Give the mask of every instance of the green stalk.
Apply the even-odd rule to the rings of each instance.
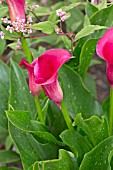
[[[72,121],[69,115],[64,102],[63,100],[61,103],[61,109],[65,120],[67,125],[70,130],[74,130],[74,127],[72,125]]]
[[[36,96],[34,97],[37,110],[40,122],[43,124],[45,124],[44,118],[43,117],[42,110],[40,104],[40,102],[38,96]]]
[[[32,57],[31,53],[26,40],[25,38],[21,38],[21,41],[22,47],[27,57],[29,63],[32,63],[33,58]]]
[[[109,116],[109,120],[110,124],[109,127],[110,131],[110,135],[112,135],[113,133],[112,134],[113,130],[113,87],[110,87],[110,105]]]

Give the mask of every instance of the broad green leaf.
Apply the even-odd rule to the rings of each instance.
[[[86,41],[83,46],[80,54],[80,59],[78,69],[78,73],[82,78],[83,80],[85,76],[88,69],[93,56],[94,55],[97,41],[97,39],[91,39],[87,41]]]
[[[113,136],[111,136],[100,143],[94,148],[89,152],[85,154],[84,158],[80,166],[79,170],[96,170],[94,169],[99,170],[109,170],[111,169],[110,164],[110,160],[113,154],[111,151],[113,150]]]
[[[0,164],[4,164],[9,163],[18,162],[20,159],[19,155],[15,152],[7,150],[1,150],[0,153]]]
[[[45,170],[51,170],[49,169],[53,170],[57,170],[55,169],[60,170],[71,170],[75,169],[74,161],[72,159],[68,152],[62,149],[59,151],[59,159],[58,160],[56,159],[57,160],[45,161],[42,165],[42,166],[44,169]]]
[[[6,40],[4,38],[3,41],[0,37],[0,55],[2,55],[5,49],[6,45]]]
[[[8,109],[8,105],[9,89],[9,69],[7,65],[5,64],[0,60],[0,126],[4,128],[7,128],[7,121],[5,113],[5,111],[3,111]]]
[[[87,1],[86,7],[85,12],[86,10],[86,15],[90,18],[94,13],[98,11],[98,8],[93,5]]]
[[[98,25],[110,27],[113,26],[113,21],[112,17],[113,11],[113,5],[107,8],[105,8],[95,13],[90,19],[91,24],[93,25],[97,25],[98,23]]]
[[[94,145],[92,146],[95,146],[105,139],[109,137],[109,133],[108,124],[105,118],[106,117],[102,117],[102,119],[101,119],[96,116],[92,116],[91,118],[84,120],[83,119],[81,116],[81,114],[77,114],[75,121],[73,124],[77,126],[79,128],[83,130],[87,136],[89,141]]]
[[[61,145],[62,143],[56,140],[54,136],[50,133],[49,132],[47,127],[40,123],[41,122],[35,121],[30,119],[30,113],[25,111],[8,111],[6,112],[8,117],[8,118],[13,125],[22,130],[26,132],[31,132],[33,135],[37,140],[38,141],[44,143],[50,142],[55,143],[57,143]]]
[[[50,143],[42,144],[36,141],[34,137],[29,133],[22,131],[14,126],[10,123],[9,124],[9,131],[11,138],[16,146],[18,150],[19,151],[23,166],[24,170],[28,170],[29,167],[37,161],[45,160],[50,159],[55,159],[57,156],[57,152],[58,146],[54,144]]]
[[[91,74],[87,73],[84,80],[84,83],[86,87],[92,94],[95,98],[96,100],[97,96],[96,85],[94,80]]]
[[[76,132],[74,131],[66,130],[62,132],[60,136],[64,143],[71,149],[74,154],[76,159],[77,159],[77,164],[78,166],[81,162],[85,153],[89,152],[92,148],[91,144],[86,140],[83,136]]]
[[[27,170],[42,170],[40,169],[47,170],[74,170],[75,168],[75,162],[74,158],[71,157],[68,151],[61,149],[59,151],[59,159],[55,159],[41,162],[35,162],[35,164],[30,168]]]
[[[107,27],[106,26],[94,25],[89,25],[87,26],[77,33],[74,40],[75,41],[79,40],[79,39],[89,35],[93,33],[97,30],[107,29]]]
[[[34,101],[32,95],[31,95],[26,81],[24,77],[23,73],[21,69],[15,62],[11,61],[11,74],[10,78],[11,78],[10,92],[9,103],[12,108],[12,109],[17,110],[22,110],[29,111],[32,118],[34,118],[36,115],[36,111],[37,113]]]
[[[59,74],[60,76],[63,84],[64,94],[64,101],[68,111],[71,117],[74,119],[77,113],[82,113],[83,117],[84,118],[88,118],[92,115],[98,115],[98,116],[102,114],[102,109],[98,102],[96,101],[89,91],[85,88],[81,79],[77,73],[72,70],[72,69],[67,66],[64,66],[60,69]]]
[[[54,33],[54,24],[52,22],[48,21],[43,21],[45,22],[41,22],[30,26],[30,28],[38,30],[40,30],[45,33],[47,34],[51,34]]]

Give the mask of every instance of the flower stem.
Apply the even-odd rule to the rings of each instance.
[[[34,98],[37,110],[40,122],[43,124],[45,124],[44,118],[43,117],[42,110],[40,104],[39,98],[36,96]]]
[[[25,38],[21,38],[22,47],[27,57],[29,63],[32,63],[32,59],[33,61],[31,53],[26,40]]]
[[[110,131],[110,135],[112,135],[113,133],[112,134],[113,130],[113,87],[110,87],[110,105],[109,116],[109,120],[110,124],[109,127]]]
[[[69,115],[64,102],[63,100],[61,103],[61,109],[65,120],[67,125],[70,130],[74,130],[74,127],[72,125],[72,121]]]

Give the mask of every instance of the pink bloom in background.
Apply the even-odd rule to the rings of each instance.
[[[10,17],[11,21],[15,21],[18,19],[16,18],[23,20],[24,20],[25,23],[25,12],[24,8],[25,4],[25,0],[6,0],[6,2],[7,2],[10,14]]]
[[[111,29],[108,29],[100,40],[98,41],[96,49],[97,54],[103,59],[106,60],[106,72],[108,80],[111,86],[113,87],[113,28],[109,28]]]
[[[21,66],[24,65],[28,71],[29,73],[29,86],[30,90],[33,95],[38,95],[41,87],[42,88],[43,88],[46,95],[52,100],[53,100],[56,105],[60,107],[60,104],[63,99],[63,95],[62,90],[59,84],[58,79],[58,71],[61,66],[71,58],[71,54],[66,50],[62,49],[52,49],[47,51],[33,61],[32,64],[27,63],[26,60],[22,59],[19,65]]]

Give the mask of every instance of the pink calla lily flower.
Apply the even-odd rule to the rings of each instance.
[[[25,4],[25,0],[6,0],[6,2],[7,2],[10,14],[10,17],[11,21],[16,21],[18,19],[24,21],[25,21],[25,12],[24,8]]]
[[[100,40],[98,41],[96,49],[97,54],[103,59],[106,60],[106,70],[107,78],[111,86],[113,87],[113,28],[109,28],[111,29],[108,29]]]
[[[60,67],[72,57],[72,56],[67,50],[61,49],[52,49],[45,52],[40,56],[33,61],[32,64],[29,64],[25,61],[27,60],[22,59],[19,65],[21,66],[23,65],[25,66],[29,73],[29,86],[31,91],[33,95],[38,95],[41,87],[43,88],[45,93],[50,99],[54,101],[55,104],[59,107],[60,107],[60,104],[63,99],[63,95],[62,90],[59,84],[58,79],[58,71]],[[36,90],[39,89],[38,91]]]

